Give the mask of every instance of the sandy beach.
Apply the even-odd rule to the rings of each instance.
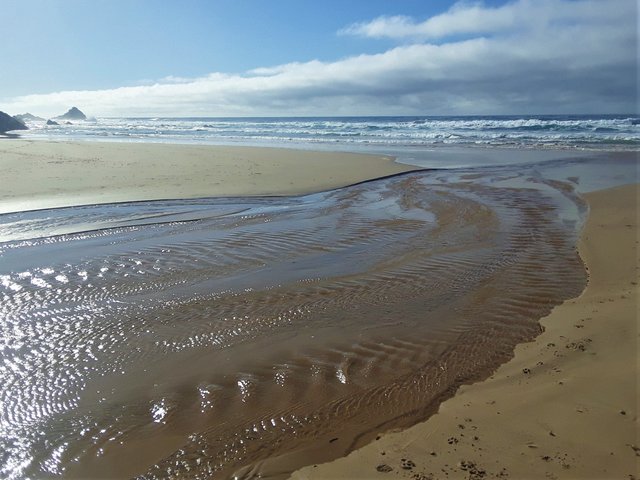
[[[637,478],[640,453],[638,442],[637,352],[638,338],[638,185],[631,185],[585,194],[590,207],[590,214],[579,245],[579,251],[589,270],[589,283],[582,295],[555,308],[550,315],[540,320],[545,331],[532,342],[518,345],[513,359],[499,368],[488,380],[461,387],[453,398],[441,404],[438,413],[426,421],[404,431],[379,435],[376,441],[334,462],[306,467],[294,473],[294,479],[410,478],[415,479],[464,478],[474,479],[487,478],[549,479],[570,478]]]
[[[0,213],[80,205],[143,200],[248,195],[293,195],[325,190],[383,176],[410,170],[408,166],[394,163],[392,158],[382,156],[272,148],[182,145],[143,143],[90,142],[81,141],[60,142],[5,139],[0,142],[0,166],[2,173],[0,196]]]

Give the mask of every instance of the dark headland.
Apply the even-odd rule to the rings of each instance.
[[[0,111],[0,134],[11,131],[18,130],[27,130],[28,128],[24,123],[7,114],[4,112]]]

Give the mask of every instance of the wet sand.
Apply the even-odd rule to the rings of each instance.
[[[350,153],[320,152],[288,149],[224,146],[208,146],[138,143],[94,142],[60,142],[5,139],[0,141],[0,169],[2,173],[0,193],[0,213],[78,205],[147,200],[249,195],[288,195],[316,192],[414,169],[416,168],[395,163],[391,157]]]
[[[638,242],[638,185],[631,185],[585,194],[590,206],[590,214],[579,245],[580,254],[589,268],[589,284],[581,295],[560,305],[540,321],[545,330],[535,341],[517,346],[514,358],[496,370],[488,380],[461,387],[454,397],[442,403],[436,415],[404,431],[380,435],[376,441],[334,462],[306,467],[292,474],[294,479],[410,478],[415,479],[461,478],[467,479],[498,478],[598,478],[638,478],[640,451],[638,443],[638,273],[639,269]]]

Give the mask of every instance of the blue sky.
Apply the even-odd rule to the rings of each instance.
[[[338,31],[349,24],[387,14],[405,14],[423,17],[442,12],[450,6],[450,1],[400,0],[303,1],[299,0],[199,0],[2,0],[2,26],[6,36],[17,39],[15,47],[2,52],[2,93],[9,96],[65,90],[107,88],[153,81],[170,76],[195,77],[214,72],[240,73],[257,67],[316,59],[329,61],[363,53],[374,53],[394,45],[392,41],[368,41],[355,37],[337,35]]]
[[[4,37],[13,39],[0,57],[0,110],[27,110],[49,116],[74,104],[94,115],[284,115],[544,113],[595,113],[630,112],[635,110],[637,15],[635,0],[533,0],[466,2],[411,0],[322,1],[282,0],[161,1],[133,0],[3,0],[0,21]]]

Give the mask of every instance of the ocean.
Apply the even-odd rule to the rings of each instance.
[[[640,144],[640,118],[636,115],[542,115],[538,116],[481,116],[349,117],[207,118],[100,118],[49,127],[42,122],[29,123],[30,130],[22,135],[27,138],[109,140],[183,143],[304,146],[355,149],[456,146],[615,150],[635,150]]]

